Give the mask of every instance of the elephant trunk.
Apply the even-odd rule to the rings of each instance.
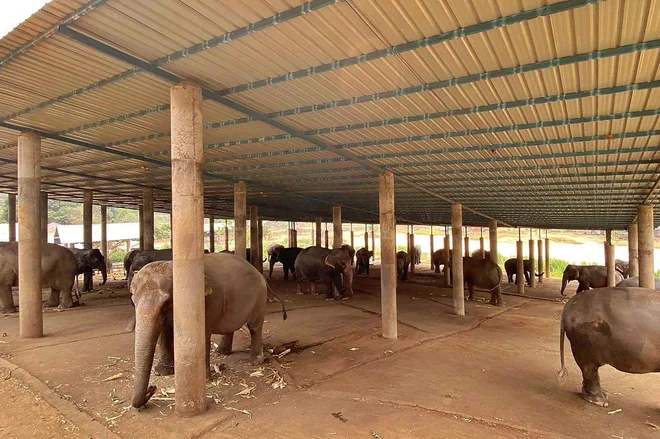
[[[102,285],[106,284],[107,278],[107,266],[105,262],[104,260],[99,269],[101,271],[103,280]]]
[[[143,302],[136,307],[135,338],[135,355],[134,384],[132,402],[132,407],[139,408],[145,405],[153,394],[155,390],[154,386],[149,386],[150,373],[152,368],[156,345],[160,332],[160,317],[158,309]]]
[[[347,268],[344,272],[344,288],[346,288],[349,297],[353,297],[353,275],[354,275],[353,271],[351,267],[347,267]]]
[[[568,276],[565,272],[562,277],[562,282],[561,295],[564,296],[565,294],[564,292],[568,282]]]

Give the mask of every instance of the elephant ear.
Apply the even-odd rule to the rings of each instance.
[[[211,295],[213,292],[213,290],[211,284],[211,279],[208,277],[210,276],[205,275],[204,278],[204,295],[207,296]]]
[[[324,261],[325,265],[331,267],[331,268],[335,268],[335,262],[334,258],[332,254],[328,254],[330,255],[327,255]]]

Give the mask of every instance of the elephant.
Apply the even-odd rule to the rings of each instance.
[[[630,277],[616,284],[617,287],[639,287],[639,277]],[[655,288],[656,290],[660,290],[660,278],[655,278]]]
[[[126,279],[128,279],[128,275],[130,270],[130,267],[134,258],[140,251],[141,250],[136,249],[132,250],[125,254],[123,262],[123,267],[124,265]]]
[[[279,256],[279,252],[286,247],[280,244],[273,244],[267,248],[267,258],[269,261],[269,278],[273,278],[272,277],[273,270],[275,263],[280,262]],[[285,270],[285,276],[288,274]]]
[[[490,251],[483,251],[480,249],[478,249],[473,252],[472,251],[471,257],[476,258],[486,259],[490,259]]]
[[[295,270],[295,275],[298,283],[297,288],[298,294],[303,294],[301,287],[302,280],[307,280],[312,282],[312,293],[315,292],[314,282],[324,283],[326,287],[326,299],[341,299],[353,297],[353,290],[352,286],[353,278],[353,271],[351,267],[351,261],[349,253],[343,248],[329,250],[321,247],[313,246],[305,249],[300,252],[294,264]],[[336,296],[333,292],[333,286],[337,291]]]
[[[608,398],[600,387],[599,368],[607,364],[622,372],[639,374],[643,373],[660,372],[660,339],[657,335],[660,328],[660,298],[654,289],[607,287],[596,290],[585,291],[569,299],[563,309],[560,327],[560,348],[561,368],[557,376],[561,380],[567,376],[564,358],[564,334],[569,339],[573,356],[582,373],[582,397],[588,402],[604,407],[608,407]]]
[[[251,262],[251,250],[250,248],[246,248],[246,260],[249,262]],[[262,260],[262,263],[266,261],[267,259],[267,258]],[[234,253],[233,251],[232,253]]]
[[[625,279],[629,277],[629,263],[626,261],[619,259],[615,259],[615,270],[621,273],[622,277]]]
[[[363,247],[357,251],[356,256],[356,263],[355,274],[358,275],[364,272],[365,274],[369,275],[370,266],[369,261],[375,252],[370,251]]]
[[[418,265],[421,263],[421,259],[422,249],[420,245],[415,245],[413,248],[412,254],[411,256],[411,260],[414,265]]]
[[[501,287],[502,277],[502,271],[498,264],[489,259],[485,259],[469,257],[463,257],[463,269],[464,281],[468,286],[468,300],[474,300],[474,287],[483,288],[489,290],[491,294],[490,305],[504,306]],[[451,269],[451,259],[448,264]]]
[[[234,332],[247,324],[251,337],[251,363],[255,365],[263,362],[262,331],[269,288],[263,275],[244,259],[230,254],[217,253],[204,255],[205,333],[206,376],[210,376],[210,339],[212,334],[224,335],[217,351],[223,354],[231,354]],[[157,261],[147,265],[136,274],[130,290],[136,311],[134,389],[133,387],[132,405],[137,408],[144,406],[156,390],[154,386],[149,386],[149,379],[157,342],[159,351],[159,362],[155,369],[157,375],[170,375],[174,373],[173,278],[172,261]],[[282,304],[283,319],[286,319],[286,312]]]
[[[397,275],[401,281],[406,281],[409,269],[410,263],[410,259],[407,252],[403,251],[396,252],[396,257]]]
[[[434,269],[435,273],[440,273],[440,265],[447,265],[448,261],[445,258],[445,249],[439,249],[434,252],[432,256],[432,266]],[[450,248],[449,253],[449,261],[451,261],[452,255],[452,251]]]
[[[517,275],[517,258],[512,258],[507,260],[506,260],[504,265],[508,280],[509,283],[514,283],[514,276]],[[524,274],[527,284],[531,286],[530,280],[532,273],[539,278],[543,276],[545,272],[540,273],[536,273],[536,271],[528,259],[523,260]]]
[[[132,258],[132,262],[129,269],[128,278],[127,276],[128,282],[127,283],[129,291],[131,286],[132,280],[135,274],[145,266],[150,263],[156,261],[171,261],[173,257],[173,253],[172,249],[164,249],[162,250],[147,250],[139,252]]]
[[[582,266],[568,264],[563,273],[562,280],[561,296],[565,296],[565,290],[567,283],[573,280],[577,280],[579,284],[577,289],[576,294],[591,288],[600,288],[607,287],[607,269],[603,266]],[[615,270],[615,283],[620,283],[623,279],[621,273]]]
[[[343,250],[347,252],[351,260],[351,266],[354,265],[356,251],[355,250],[353,247],[347,244],[343,244],[341,247]]]
[[[287,281],[289,272],[293,275],[295,281],[296,278],[295,269],[294,267],[295,263],[298,256],[303,249],[299,247],[294,247],[286,248],[279,246],[273,252],[272,256],[277,262],[281,262],[283,266],[284,278]],[[271,266],[271,274],[272,272],[272,264]]]
[[[70,308],[79,305],[78,301],[73,301],[72,292],[73,286],[78,269],[78,264],[74,255],[69,249],[55,244],[41,243],[41,286],[46,287],[51,287],[50,299],[43,306],[48,307]],[[18,286],[18,242],[2,242],[0,246],[0,313],[11,313],[16,312],[12,295],[12,286]],[[62,297],[60,302],[60,292]]]
[[[101,271],[103,279],[102,286],[107,282],[107,269],[106,260],[99,249],[70,249],[76,258],[78,267],[77,275],[83,274],[83,292],[91,291],[93,288],[93,270],[97,270]]]

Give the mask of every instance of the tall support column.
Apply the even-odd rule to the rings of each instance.
[[[215,234],[214,219],[214,215],[210,215],[209,218],[209,252],[211,253],[215,253]]]
[[[229,235],[228,220],[225,220],[224,236],[225,240],[225,248],[223,248],[227,251],[229,251]]]
[[[375,231],[374,224],[372,224],[371,237],[371,242],[372,246],[371,249],[373,253],[372,260],[376,261],[375,260],[376,249],[375,242]]]
[[[546,230],[545,247],[545,277],[550,279],[550,241],[547,235],[547,231]]]
[[[638,253],[639,275],[639,283],[640,287],[653,289],[655,287],[654,276],[654,232],[653,205],[642,205],[638,207]]]
[[[182,416],[191,416],[206,411],[205,393],[206,363],[205,359],[208,354],[205,339],[205,287],[204,264],[204,204],[202,168],[203,152],[202,96],[200,87],[195,84],[184,82],[171,87],[171,127],[172,201],[174,239],[173,254],[174,359],[176,372],[175,377],[175,411]],[[242,196],[236,197],[243,201],[243,214],[245,213],[245,193],[243,184]],[[243,216],[243,245],[245,240]]]
[[[529,286],[533,288],[536,286],[535,266],[536,262],[535,257],[535,249],[536,245],[533,237],[533,233],[530,228],[529,251],[529,264],[531,269],[530,274]]]
[[[324,234],[325,234],[324,239],[325,237],[325,248],[328,249],[329,247],[329,232],[327,227],[327,223],[326,222],[326,226]]]
[[[481,233],[479,240],[479,244],[481,259],[485,259],[485,250],[483,234],[483,228],[482,226],[480,231]]]
[[[467,225],[465,228],[464,247],[464,256],[466,257],[470,257],[469,244],[469,238],[468,234]]]
[[[416,254],[414,236],[414,226],[411,226],[411,232],[409,236],[410,244],[410,253],[409,253],[411,260],[410,271],[411,273],[415,273],[416,258]]]
[[[605,259],[605,263],[607,274],[607,286],[612,287],[616,285],[615,276],[614,248],[611,243],[612,241],[612,231],[608,229],[606,232],[606,238],[604,244]]]
[[[20,336],[26,338],[35,338],[43,336],[43,326],[41,280],[41,256],[42,238],[41,234],[40,163],[41,138],[34,134],[25,132],[18,137],[18,210],[19,241],[18,246],[18,263],[20,267],[18,278],[20,286],[19,303],[20,312],[19,317],[19,328]],[[4,310],[14,310],[13,302],[2,304]]]
[[[263,221],[260,217],[258,220],[258,254],[260,258],[260,261],[263,256],[264,253],[263,248]],[[261,264],[261,272],[263,269],[263,262],[260,262]],[[297,243],[296,241],[296,245],[297,247]]]
[[[355,248],[354,237],[354,232],[352,228],[352,222],[350,226],[351,227],[350,234],[350,246],[353,248]]]
[[[293,222],[293,228],[292,232],[293,238],[294,247],[298,247],[297,236],[297,226],[296,222]]]
[[[144,221],[143,206],[139,205],[138,211],[139,231],[139,250],[142,251],[145,249],[144,246]]]
[[[629,264],[629,277],[639,277],[638,248],[638,226],[637,222],[632,222],[628,227],[628,242]]]
[[[259,244],[258,237],[258,207],[255,205],[250,205],[250,244],[251,254],[250,252],[251,263],[255,268],[261,272],[263,269],[263,264],[261,261],[261,256],[258,251]]]
[[[47,192],[41,192],[40,205],[40,224],[41,230],[40,234],[41,236],[42,242],[47,243],[48,241],[48,198],[49,196]]]
[[[544,265],[543,244],[543,239],[542,241],[540,234],[540,230],[539,233],[539,238],[537,242],[538,254],[538,274],[541,275],[537,278],[539,283],[543,283],[543,277],[542,273],[544,272]]]
[[[84,190],[83,197],[83,247],[86,249],[91,249],[93,245],[92,229],[93,203],[93,191],[86,189],[88,190]]]
[[[16,194],[8,194],[8,239],[11,243],[16,241]]]
[[[444,244],[444,259],[446,263],[443,267],[444,280],[444,284],[447,286],[451,285],[451,275],[448,263],[452,257],[450,254],[450,237],[447,233],[446,227],[445,229]]]
[[[153,188],[143,188],[143,219],[144,241],[144,250],[154,250],[154,201]]]
[[[433,261],[434,247],[434,243],[433,226],[431,226],[430,235],[430,260],[431,270],[433,270]]]
[[[341,206],[333,206],[333,248],[340,248],[342,244],[343,238],[341,212]]]
[[[315,245],[321,247],[322,247],[322,224],[321,219],[320,217],[316,217],[315,224]]]
[[[391,172],[387,171],[380,174],[379,181],[380,238],[381,242],[380,248],[381,270],[381,298],[382,332],[383,337],[395,340],[398,336],[396,290],[397,285],[396,272],[396,230],[394,206],[394,176]]]
[[[463,262],[462,239],[462,206],[459,202],[452,205],[451,215],[452,227],[453,248],[452,255],[452,276],[453,298],[454,311],[458,316],[465,316],[464,291]]]
[[[368,227],[365,223],[364,243],[364,246],[367,251],[369,251],[370,250],[369,239]]]
[[[109,260],[108,257],[107,230],[107,206],[103,205],[101,207],[101,252],[107,264]]]
[[[490,220],[489,225],[489,235],[490,253],[490,257],[493,262],[498,263],[497,235],[497,229],[498,225],[497,220]]]
[[[246,258],[246,250],[247,244],[246,239],[246,221],[247,211],[246,198],[247,198],[245,182],[244,181],[240,181],[234,184],[234,216],[235,254],[243,258]]]
[[[524,289],[525,281],[524,270],[523,247],[523,243],[520,239],[520,233],[519,235],[519,239],[516,243],[517,257],[517,267],[516,276],[517,294],[524,294]]]

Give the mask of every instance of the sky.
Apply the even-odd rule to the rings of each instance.
[[[0,39],[14,28],[33,14],[51,0],[0,0]]]

